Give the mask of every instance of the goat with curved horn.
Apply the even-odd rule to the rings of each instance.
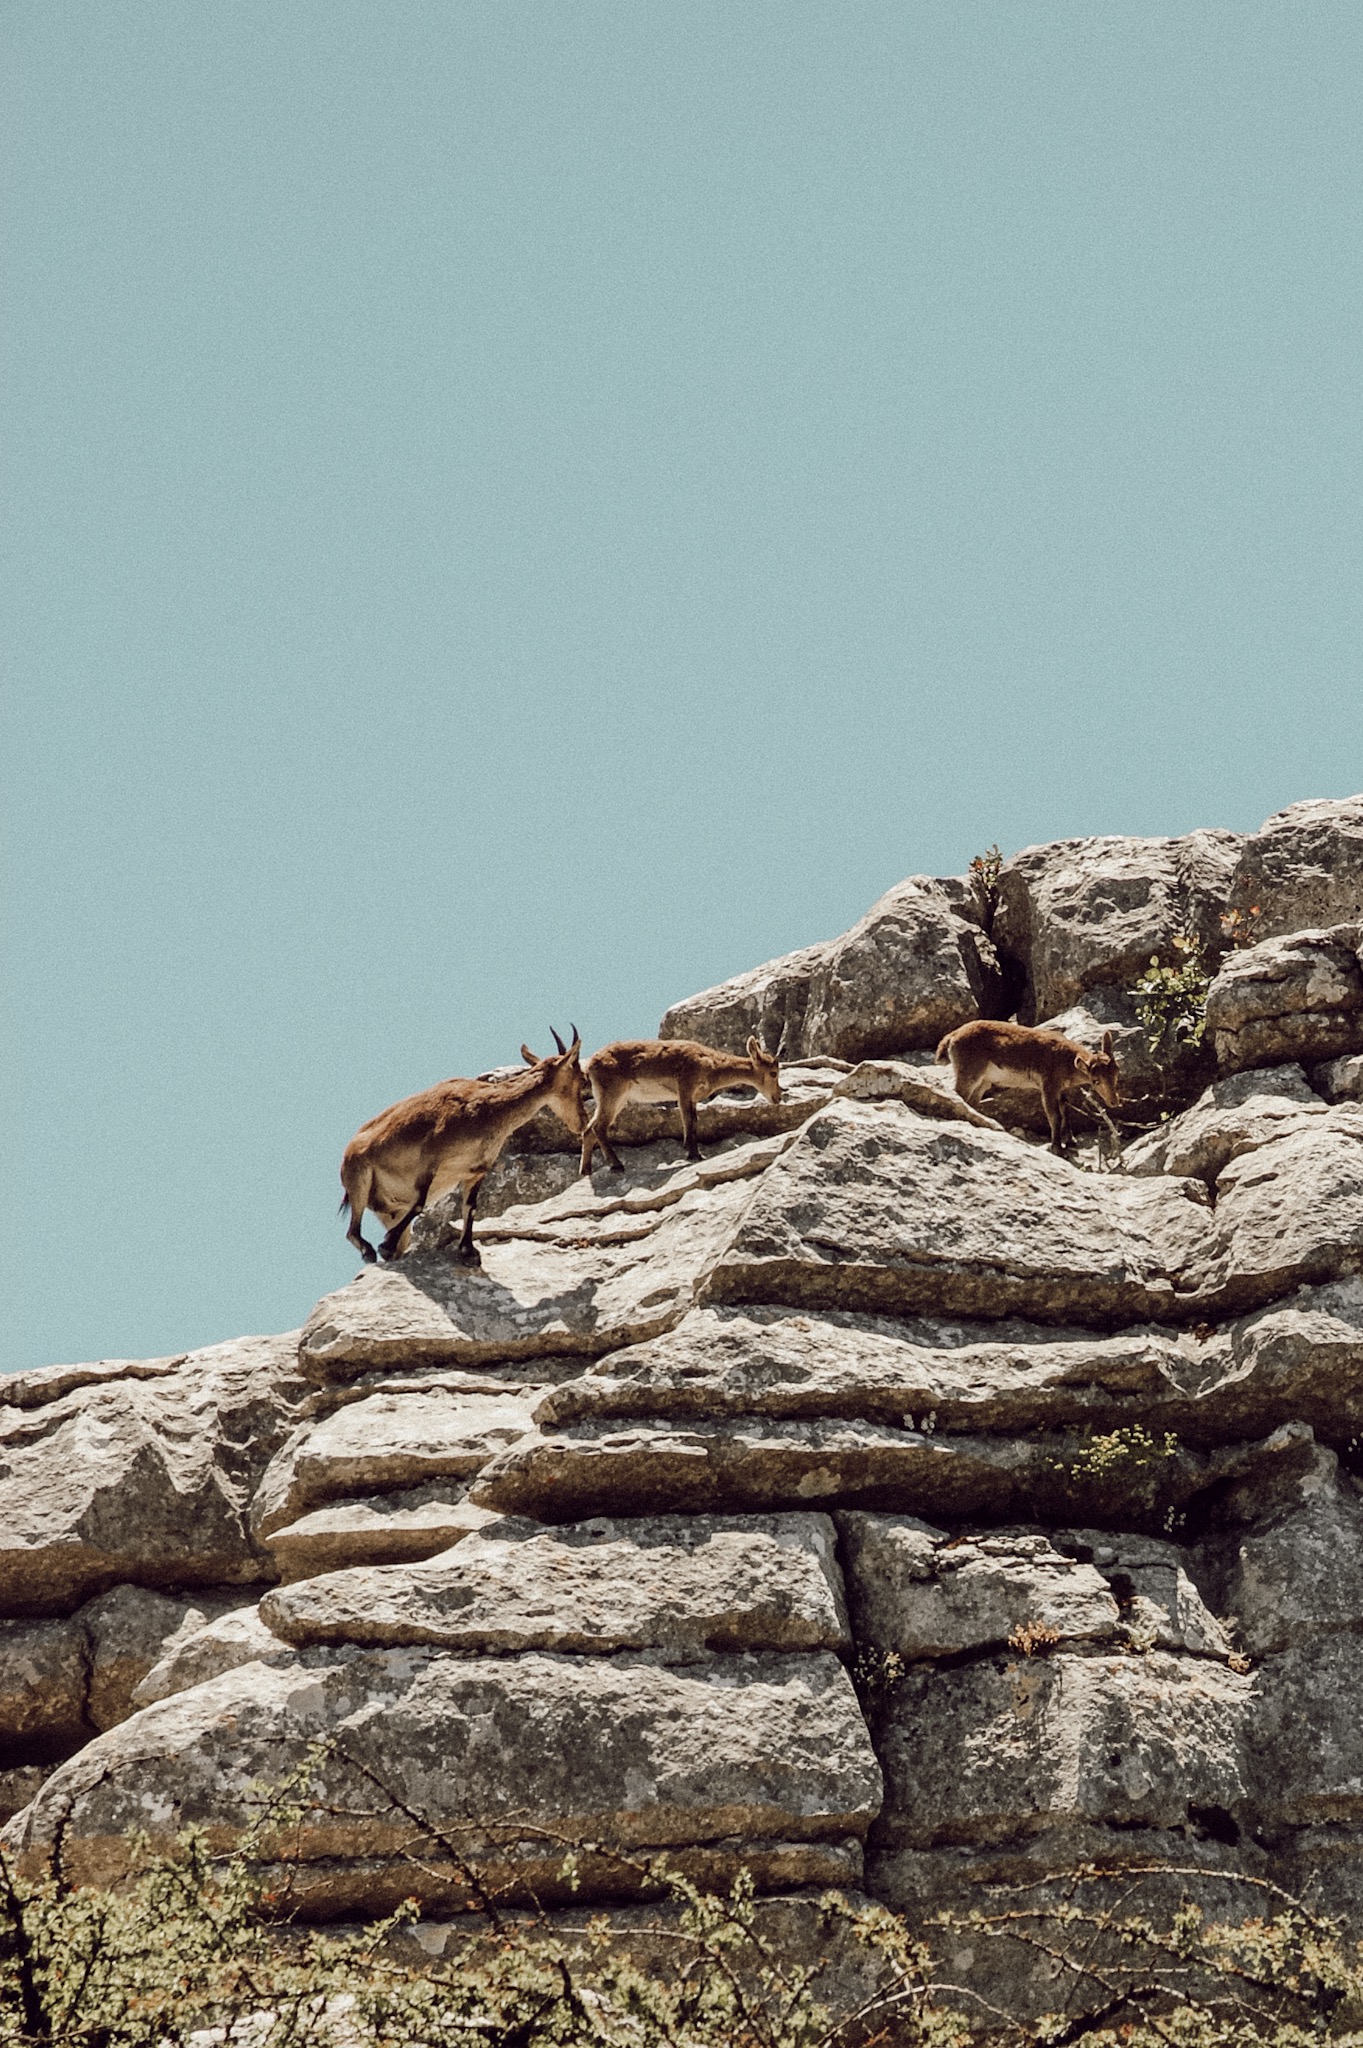
[[[377,1256],[361,1232],[364,1210],[372,1210],[387,1227],[378,1255],[388,1261],[400,1255],[408,1228],[424,1207],[459,1185],[463,1196],[463,1226],[456,1257],[473,1264],[480,1263],[472,1232],[478,1190],[511,1135],[547,1105],[574,1136],[583,1135],[587,1121],[579,1036],[566,1049],[556,1033],[557,1054],[539,1058],[525,1044],[520,1048],[528,1069],[478,1080],[451,1079],[401,1102],[366,1123],[346,1147],[341,1166],[342,1208],[351,1211],[347,1237],[368,1263]]]

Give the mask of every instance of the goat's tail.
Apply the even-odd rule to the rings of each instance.
[[[947,1034],[941,1039],[936,1048],[935,1059],[937,1063],[946,1064],[950,1059],[950,1047],[954,1032]]]

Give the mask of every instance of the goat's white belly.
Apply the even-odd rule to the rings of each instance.
[[[677,1102],[677,1093],[675,1086],[665,1082],[650,1080],[636,1080],[629,1084],[626,1100],[650,1103]]]
[[[1041,1087],[1040,1077],[1032,1071],[1004,1066],[992,1060],[985,1070],[982,1080],[984,1086],[1035,1090]]]

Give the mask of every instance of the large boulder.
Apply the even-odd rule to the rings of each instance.
[[[886,1776],[886,1806],[876,1834],[882,1848],[929,1847],[938,1842],[1000,1842],[1067,1825],[1170,1830],[1187,1826],[1198,1808],[1232,1813],[1246,1801],[1245,1741],[1255,1699],[1255,1680],[1216,1661],[1167,1655],[1077,1654],[1062,1649],[1052,1656],[996,1655],[946,1669],[912,1664],[894,1688],[878,1734],[878,1750]]]
[[[661,1037],[694,1038],[738,1052],[753,1033],[787,1057],[830,1055],[846,1062],[934,1047],[944,1033],[977,1016],[995,1014],[1002,989],[993,948],[980,925],[977,905],[968,885],[914,876],[887,892],[849,932],[821,947],[812,947],[674,1005],[661,1020]]]
[[[1292,805],[1270,817],[1258,831],[1243,842],[1231,884],[1230,901],[1254,933],[1268,938],[1343,922],[1363,922],[1363,795],[1343,799],[1310,800]]]
[[[1098,986],[1125,990],[1146,968],[1153,954],[1168,955],[1175,932],[1189,931],[1217,956],[1225,943],[1220,926],[1243,840],[1226,831],[1199,831],[1173,839],[1108,838],[1076,839],[1027,848],[1003,865],[992,935],[1001,953],[1025,969],[1028,990],[1019,1016],[1028,1023],[1057,1017]]]
[[[441,1558],[424,1564],[339,1572],[275,1591],[261,1603],[262,1619],[276,1634],[300,1646],[354,1642],[370,1645],[432,1644],[469,1651],[559,1650],[603,1654],[647,1649],[685,1660],[705,1651],[847,1649],[849,1640],[832,1525],[825,1516],[806,1514],[722,1520],[702,1516],[614,1522],[605,1518],[548,1531],[531,1522],[493,1521]]]
[[[705,1292],[708,1301],[779,1302],[803,1308],[852,1308],[874,1313],[1028,1317],[1099,1325],[1177,1315],[1176,1288],[1207,1240],[1209,1219],[1200,1182],[1094,1177],[1007,1134],[926,1120],[895,1101],[870,1107],[838,1101],[812,1119],[765,1177],[711,1271]]]
[[[1206,1028],[1222,1073],[1292,1062],[1325,1062],[1363,1049],[1363,974],[1358,951],[1363,928],[1351,923],[1274,938],[1230,954],[1207,993]]]
[[[880,1803],[881,1777],[847,1673],[832,1654],[712,1656],[678,1666],[645,1655],[476,1657],[429,1649],[363,1650],[305,1651],[283,1665],[247,1664],[147,1707],[59,1768],[4,1836],[25,1869],[42,1868],[60,1829],[64,1872],[76,1883],[113,1881],[126,1869],[135,1832],[164,1849],[186,1825],[201,1824],[217,1849],[240,1840],[259,1813],[259,1789],[304,1766],[316,1741],[331,1744],[287,1839],[295,1859],[287,1874],[292,1905],[306,1916],[337,1917],[389,1909],[409,1895],[446,1909],[471,1903],[466,1858],[492,1889],[548,1903],[629,1897],[644,1876],[628,1857],[665,1850],[674,1866],[721,1885],[746,1865],[763,1889],[857,1881],[861,1840]],[[575,1877],[563,1865],[574,1842],[605,1845],[579,1855]]]
[[[935,1659],[1005,1647],[1013,1637],[1037,1645],[1109,1639],[1117,1633],[1121,1613],[1105,1579],[1092,1566],[1056,1550],[1044,1536],[1003,1531],[962,1540],[911,1517],[852,1512],[838,1516],[847,1560],[849,1600],[859,1643],[906,1660]]]
[[[1213,1184],[1230,1161],[1287,1133],[1298,1131],[1325,1112],[1325,1103],[1308,1082],[1300,1064],[1290,1063],[1275,1067],[1250,1069],[1214,1083],[1189,1110],[1163,1123],[1125,1148],[1121,1163],[1126,1173],[1196,1176]]]
[[[1347,1630],[1363,1636],[1363,1501],[1357,1481],[1341,1469],[1337,1455],[1308,1440],[1273,1485],[1235,1489],[1229,1529],[1209,1536],[1203,1546],[1203,1569],[1212,1577],[1221,1611],[1235,1616],[1239,1639],[1253,1656],[1271,1655],[1308,1640]]]
[[[296,1377],[297,1332],[284,1337],[243,1339],[188,1355],[147,1376],[117,1369],[107,1374],[63,1368],[21,1377],[0,1409],[0,1613],[56,1616],[123,1581],[160,1589],[247,1584],[272,1577],[270,1558],[251,1537],[248,1506],[261,1473],[292,1423],[300,1387]]]

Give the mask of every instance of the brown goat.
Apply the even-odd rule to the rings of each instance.
[[[377,1256],[361,1232],[364,1211],[371,1209],[388,1228],[377,1255],[388,1261],[399,1256],[407,1229],[424,1207],[459,1185],[463,1195],[463,1229],[455,1257],[474,1264],[481,1262],[472,1235],[478,1188],[512,1134],[547,1105],[574,1136],[582,1135],[587,1122],[579,1036],[575,1028],[568,1048],[554,1031],[558,1054],[539,1058],[522,1044],[527,1071],[482,1080],[450,1079],[404,1100],[367,1122],[347,1145],[341,1165],[342,1209],[351,1211],[347,1238],[367,1263]]]
[[[1090,1088],[1110,1108],[1120,1104],[1117,1062],[1112,1051],[1112,1032],[1104,1031],[1101,1052],[1090,1052],[1057,1032],[1000,1021],[975,1020],[946,1035],[937,1046],[936,1061],[952,1063],[955,1091],[974,1108],[994,1086],[1040,1092],[1050,1128],[1052,1150],[1061,1154],[1068,1136],[1067,1115],[1069,1098]]]
[[[597,1104],[583,1140],[580,1174],[590,1175],[594,1151],[599,1145],[614,1171],[624,1170],[610,1139],[610,1129],[620,1110],[631,1100],[650,1102],[678,1102],[687,1157],[697,1161],[701,1156],[696,1121],[696,1106],[722,1090],[745,1085],[755,1089],[773,1104],[780,1103],[781,1089],[778,1058],[767,1053],[755,1037],[749,1037],[745,1055],[733,1055],[691,1040],[618,1041],[606,1046],[590,1057],[585,1070]]]

